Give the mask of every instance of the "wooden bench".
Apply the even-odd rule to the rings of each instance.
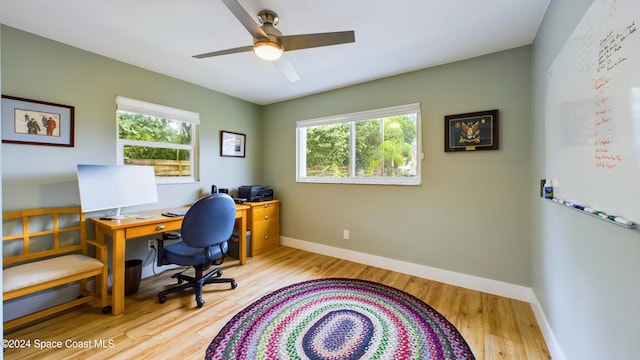
[[[11,320],[3,322],[5,331],[31,322],[81,304],[97,300],[102,308],[103,313],[110,312],[110,306],[107,306],[108,252],[106,245],[86,238],[86,218],[79,207],[46,208],[3,213],[3,300],[5,301],[71,283],[80,282],[80,292],[78,298]],[[93,292],[87,288],[87,281],[90,277],[95,279]],[[89,256],[89,244],[95,248],[95,257]]]

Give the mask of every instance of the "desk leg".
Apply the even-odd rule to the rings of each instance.
[[[243,210],[240,219],[239,239],[238,244],[239,242],[239,261],[241,265],[245,265],[246,261],[247,240],[246,237],[247,227],[246,210]]]
[[[124,230],[116,230],[113,234],[113,246],[112,269],[112,314],[117,315],[123,313],[125,300],[124,292],[125,282],[125,248],[126,244],[125,239],[125,234]]]

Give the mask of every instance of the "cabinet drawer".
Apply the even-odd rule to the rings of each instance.
[[[254,223],[254,229],[251,235],[252,247],[252,251],[253,255],[258,255],[263,252],[277,248],[279,245],[279,226],[272,226],[269,222],[263,221],[259,223]]]
[[[255,228],[257,226],[279,226],[279,212],[275,211],[276,212],[262,212],[257,216],[253,216],[252,223],[252,228]],[[258,225],[260,224],[268,224],[266,225]]]
[[[126,229],[126,235],[125,235],[127,239],[132,238],[146,236],[150,235],[164,233],[162,232],[181,230],[182,219],[177,220],[169,221],[159,223],[139,226]]]
[[[254,221],[267,220],[279,214],[279,209],[278,204],[264,204],[266,205],[256,206],[252,209],[252,220]]]

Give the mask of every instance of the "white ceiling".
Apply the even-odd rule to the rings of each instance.
[[[180,79],[258,104],[268,104],[380,78],[522,46],[532,43],[550,0],[238,0],[247,12],[253,15],[264,9],[275,11],[281,20],[277,27],[284,35],[355,30],[356,43],[287,52],[287,56],[301,77],[298,82],[290,82],[274,64],[259,59],[250,52],[196,60],[193,55],[252,44],[252,37],[220,0],[0,0],[0,23],[127,63]]]

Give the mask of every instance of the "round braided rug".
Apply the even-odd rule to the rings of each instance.
[[[378,283],[354,279],[331,278],[307,281],[285,287],[263,297],[236,314],[220,331],[206,350],[206,359],[441,359],[475,359],[470,348],[458,331],[446,318],[418,298],[397,289]]]

